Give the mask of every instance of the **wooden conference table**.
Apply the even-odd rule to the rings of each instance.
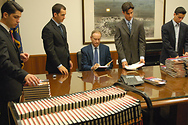
[[[156,86],[146,83],[135,87],[138,89],[145,92],[150,98],[152,102],[153,107],[155,108],[165,106],[169,106],[176,105],[177,110],[176,113],[177,117],[176,118],[176,123],[180,124],[183,120],[182,124],[186,123],[184,122],[188,117],[188,79],[187,77],[183,78],[174,78],[166,74],[165,72],[161,71],[159,65],[156,66],[146,66],[136,71],[128,71],[124,69],[113,69],[106,71],[96,71],[98,72],[89,71],[73,72],[66,76],[64,75],[56,74],[56,78],[53,77],[54,74],[47,74],[46,77],[48,80],[49,78],[51,95],[53,96],[57,96],[74,93],[94,89],[110,86],[114,84],[119,79],[121,74],[127,75],[125,74],[131,75],[129,74],[139,75],[143,77],[148,77],[152,76],[160,78],[167,80],[167,81],[166,85],[158,86]],[[140,96],[131,92],[128,92],[128,94],[133,96],[141,100],[141,104],[142,108],[146,108],[147,106],[143,98]]]

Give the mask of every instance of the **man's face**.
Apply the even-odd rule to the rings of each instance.
[[[100,33],[94,33],[90,38],[94,47],[98,47],[100,43],[101,35]]]
[[[123,15],[124,15],[126,20],[130,21],[132,19],[133,15],[133,9],[130,8],[127,13],[126,10],[124,13],[122,10]]]
[[[63,22],[65,18],[66,12],[66,10],[61,9],[59,13],[57,14],[58,13],[54,13],[54,20],[58,23]]]
[[[9,15],[8,13],[4,12],[3,17],[4,19],[5,17],[6,22],[5,22],[8,27],[10,28],[14,28],[19,24],[21,15],[21,12],[17,10],[16,12]]]
[[[185,14],[179,13],[178,14],[174,13],[174,20],[176,23],[180,23],[183,19],[185,16]]]

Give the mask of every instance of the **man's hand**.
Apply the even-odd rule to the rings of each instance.
[[[185,56],[188,56],[188,52],[185,52]]]
[[[91,70],[95,70],[101,65],[97,63],[95,65],[91,67]]]
[[[58,68],[61,73],[67,75],[68,74],[68,70],[62,65],[62,66]]]
[[[69,75],[61,75],[60,79],[59,80],[60,83],[62,83],[67,79]]]
[[[24,63],[28,61],[29,57],[29,54],[27,53],[21,53],[20,56],[21,59]]]
[[[70,62],[70,69],[74,68],[73,67],[73,64],[71,60],[70,60],[69,64]]]
[[[140,63],[145,63],[145,60],[144,59],[140,59]]]
[[[29,74],[27,75],[26,76],[24,79],[25,80],[27,85],[31,86],[35,86],[39,84],[40,82],[40,81],[35,75]]]
[[[125,67],[126,64],[128,67],[128,63],[129,62],[125,61],[123,62],[122,63],[122,68],[126,68]]]

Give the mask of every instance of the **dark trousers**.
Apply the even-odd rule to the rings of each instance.
[[[8,108],[8,101],[0,101],[0,125],[14,125],[15,124],[12,116]],[[11,100],[14,102],[19,102],[19,98],[15,100]]]

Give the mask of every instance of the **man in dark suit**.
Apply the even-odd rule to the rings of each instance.
[[[96,30],[92,31],[90,38],[92,42],[93,43],[87,46],[82,48],[81,51],[82,56],[81,63],[83,72],[84,71],[89,70],[93,70],[97,69],[100,65],[103,66],[105,65],[112,60],[111,57],[110,51],[108,46],[104,45],[100,43],[101,35],[102,35],[100,31]],[[109,67],[111,69],[113,66],[112,62]],[[95,57],[95,55],[97,51],[97,55]]]
[[[45,51],[47,55],[46,68],[46,70],[50,73],[57,73],[68,74],[69,70],[73,68],[73,64],[70,58],[69,47],[67,41],[67,34],[65,26],[61,23],[65,18],[66,12],[66,8],[64,5],[60,4],[55,4],[52,8],[52,12],[53,16],[51,20],[46,24],[42,31],[42,37]]]
[[[162,26],[162,38],[163,44],[160,58],[160,62],[164,64],[165,64],[165,60],[168,58],[178,58],[178,57],[183,55],[183,48],[186,56],[187,55],[188,57],[188,27],[185,23],[181,22],[183,19],[186,13],[186,10],[182,7],[177,7],[174,13],[174,18],[170,21]]]
[[[7,105],[9,101],[19,102],[19,99],[22,93],[22,88],[25,83],[25,82],[29,85],[34,85],[34,83],[38,84],[39,80],[36,76],[29,74],[21,68],[21,60],[24,62],[28,60],[30,56],[26,53],[20,53],[17,46],[16,45],[14,39],[12,35],[9,31],[10,31],[10,28],[15,28],[18,24],[20,21],[21,13],[23,12],[23,8],[20,5],[13,1],[7,1],[2,5],[1,10],[1,14],[2,16],[0,22],[0,123],[1,125],[5,125],[9,124],[8,115],[8,109]],[[13,120],[10,121],[13,122]]]
[[[119,67],[124,68],[125,68],[125,65],[127,65],[135,63],[140,61],[141,63],[145,63],[145,58],[144,60],[145,52],[145,43],[146,45],[145,38],[145,33],[143,23],[133,18],[133,11],[134,7],[132,3],[130,2],[125,2],[122,6],[122,12],[125,18],[119,22],[116,26],[115,41],[116,48],[118,53],[118,57]]]

